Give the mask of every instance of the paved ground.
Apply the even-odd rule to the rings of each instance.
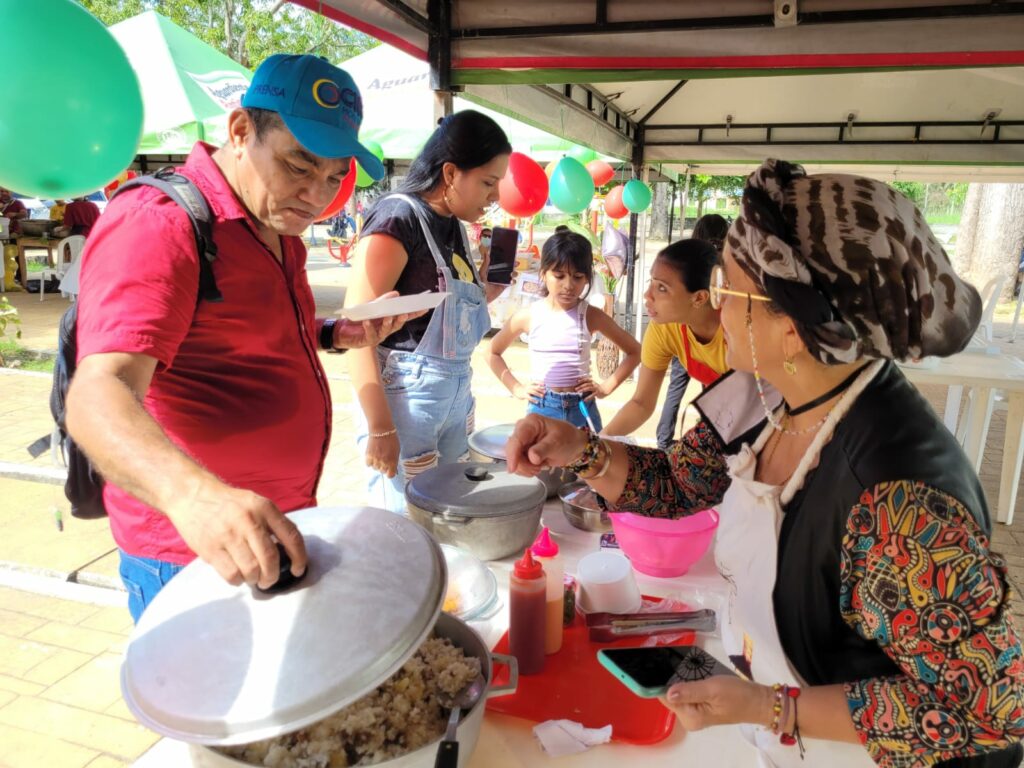
[[[118,679],[119,659],[131,625],[116,576],[115,549],[105,520],[83,521],[69,518],[61,487],[0,479],[0,745],[0,767],[112,768],[129,764],[159,738],[136,723],[121,700]],[[49,466],[49,455],[31,459],[25,447],[51,429],[47,403],[49,376],[0,369],[0,461]],[[353,448],[349,407],[351,396],[345,355],[324,355],[336,404],[335,427],[320,493],[322,504],[350,504],[365,501],[363,461]],[[54,350],[56,322],[68,303],[59,298],[11,294],[12,303],[20,310],[25,347]],[[523,412],[522,403],[511,400],[477,355],[474,361],[479,426],[516,420]],[[992,545],[1008,558],[1014,583],[1024,585],[1024,503],[1019,499],[1015,525],[997,527]],[[340,307],[347,272],[326,259],[317,259],[309,271],[318,303],[324,312]],[[997,499],[1005,414],[995,413],[980,476],[991,508]],[[1007,352],[1016,354],[1016,346],[1006,342],[1008,306],[997,317],[997,343]],[[633,388],[629,383],[602,405],[606,414],[625,401]],[[946,396],[943,388],[930,388],[924,392],[940,412]],[[526,355],[521,347],[508,353],[513,368],[523,369]],[[1011,610],[1024,627],[1024,607],[1018,599]],[[64,531],[57,531],[55,510],[63,511]],[[637,434],[652,437],[654,418]]]

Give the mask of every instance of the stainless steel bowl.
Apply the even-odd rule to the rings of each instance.
[[[596,493],[585,482],[577,481],[565,485],[560,488],[558,494],[562,502],[563,511],[570,524],[579,529],[590,532],[608,532],[612,530],[612,525],[608,513],[599,506],[596,499]]]

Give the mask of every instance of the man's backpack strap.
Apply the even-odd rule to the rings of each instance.
[[[164,168],[151,175],[140,176],[126,182],[118,187],[111,199],[129,188],[140,186],[154,187],[166,195],[186,211],[192,224],[199,257],[200,275],[198,301],[220,302],[224,300],[218,288],[213,274],[212,265],[217,256],[217,250],[212,231],[212,216],[206,199],[191,180],[171,168]]]

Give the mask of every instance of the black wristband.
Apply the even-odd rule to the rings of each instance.
[[[334,328],[337,322],[337,318],[329,318],[324,320],[319,333],[319,344],[322,350],[334,350],[334,345],[333,341],[334,337]]]

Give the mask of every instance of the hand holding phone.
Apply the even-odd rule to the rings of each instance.
[[[491,235],[489,269],[486,278],[487,282],[502,284],[510,284],[515,263],[519,234],[517,230],[503,227],[493,227]]]
[[[734,672],[702,649],[693,645],[601,649],[597,654],[600,663],[614,676],[634,693],[644,698],[654,698],[664,695],[672,685],[682,682],[694,682],[721,675],[736,677]]]

